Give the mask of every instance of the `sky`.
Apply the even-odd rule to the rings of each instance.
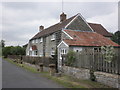
[[[31,39],[35,34],[39,32],[39,26],[42,25],[46,28],[59,22],[60,21],[59,17],[62,11],[62,3],[60,2],[3,2],[1,3],[0,4],[0,10],[2,13],[0,16],[2,19],[2,23],[0,20],[0,31],[2,32],[2,36],[0,35],[5,42],[5,43],[7,46],[14,45],[12,46],[20,45],[24,45],[28,43],[29,39]],[[97,23],[101,24],[110,32],[116,32],[118,29],[118,3],[116,2],[64,2],[63,5],[63,12],[67,14],[67,18],[69,18],[79,13],[86,19],[86,21],[93,23]]]

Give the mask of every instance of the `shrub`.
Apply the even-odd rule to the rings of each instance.
[[[104,59],[106,62],[111,63],[115,55],[115,51],[113,47],[114,46],[107,45],[109,46],[103,46],[101,47],[103,55],[104,55]]]
[[[66,60],[65,64],[69,66],[74,66],[76,58],[75,56],[75,52],[73,51],[69,51],[66,56]]]

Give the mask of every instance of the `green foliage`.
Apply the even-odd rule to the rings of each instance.
[[[75,53],[74,51],[70,51],[67,53],[66,60],[65,64],[69,66],[74,66],[75,60],[76,60]]]
[[[9,55],[25,55],[25,48],[24,47],[16,46],[12,47],[14,46],[6,46],[8,47],[3,47],[2,50],[2,54],[5,58]]]
[[[111,39],[113,41],[119,44],[120,46],[120,31],[118,31],[114,33]]]
[[[106,62],[111,63],[115,54],[115,50],[114,50],[113,46],[107,45],[109,46],[102,46],[101,49],[104,55],[104,59]]]
[[[6,41],[2,40],[0,42],[0,47],[5,47],[5,42]]]

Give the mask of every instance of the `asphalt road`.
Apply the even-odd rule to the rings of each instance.
[[[63,88],[61,87],[63,86],[59,85],[53,81],[50,80],[46,78],[41,76],[40,74],[36,74],[28,71],[22,68],[18,67],[15,65],[8,62],[4,60],[2,60],[2,88]]]

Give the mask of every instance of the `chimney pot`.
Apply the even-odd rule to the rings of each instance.
[[[39,26],[39,31],[40,31],[44,30],[44,26],[40,25],[42,26]]]
[[[64,22],[62,21],[66,20],[66,16],[68,15],[64,14],[64,11],[60,16],[60,22]]]

